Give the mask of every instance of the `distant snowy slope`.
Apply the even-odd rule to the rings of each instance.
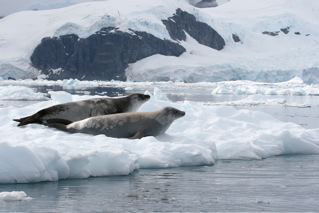
[[[41,73],[31,65],[30,58],[35,48],[41,41],[45,37],[59,36],[73,33],[82,38],[86,38],[104,27],[118,27],[120,31],[131,33],[129,29],[146,32],[158,38],[177,42],[185,48],[186,52],[178,57],[172,56],[154,55],[143,59],[131,64],[126,70],[128,80],[138,81],[161,80],[171,80],[191,82],[206,81],[237,80],[237,79],[273,82],[289,80],[296,75],[302,77],[303,70],[319,67],[319,4],[318,0],[308,0],[306,5],[302,0],[265,0],[261,1],[247,0],[233,0],[219,6],[211,8],[195,8],[183,0],[160,0],[156,1],[142,0],[133,0],[127,1],[109,0],[107,1],[89,2],[75,5],[65,8],[41,11],[29,11],[13,14],[0,20],[0,77],[29,78],[39,75]],[[194,15],[198,21],[206,23],[218,32],[224,39],[226,43],[225,48],[219,51],[200,44],[188,34],[186,41],[174,41],[170,36],[162,20],[172,17],[178,7]],[[319,78],[317,72],[312,72],[310,78]]]
[[[210,17],[206,22],[214,26],[226,41],[226,46],[224,50],[220,51],[216,51],[205,47],[190,38],[183,46],[187,48],[187,53],[178,58],[173,57],[153,56],[131,65],[128,72],[129,79],[134,80],[154,80],[167,77],[172,80],[205,81],[238,80],[237,79],[264,81],[269,82],[285,81],[290,79],[297,75],[302,76],[303,70],[313,67],[319,67],[319,39],[318,32],[319,1],[309,1],[305,2],[296,0],[266,0],[262,1],[244,0],[238,1],[235,0],[215,8],[208,8],[200,10],[203,17]],[[278,32],[278,36],[272,36],[267,34],[263,34],[263,32]],[[232,34],[236,34],[241,40],[236,43],[233,39]],[[281,31],[287,28],[290,31],[286,34]],[[318,74],[312,77],[319,78],[319,73]],[[156,63],[156,61],[161,61],[161,63]]]

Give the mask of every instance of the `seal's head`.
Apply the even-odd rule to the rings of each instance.
[[[172,122],[177,119],[182,117],[185,116],[186,113],[185,112],[172,107],[165,107],[162,111],[162,116],[163,114],[166,119],[166,120],[168,123]]]
[[[131,111],[136,111],[139,107],[150,99],[150,95],[148,95],[136,93],[134,94],[132,94],[128,96],[130,100],[131,106],[130,112]]]

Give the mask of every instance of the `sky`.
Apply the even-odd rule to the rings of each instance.
[[[35,0],[0,0],[1,4],[0,9],[0,16],[4,16],[9,14],[13,12],[23,10],[23,8],[25,8],[29,5],[33,3],[31,2]]]
[[[12,13],[24,10],[39,9],[50,9],[62,7],[78,3],[90,1],[104,1],[102,0],[0,0],[0,16],[6,16]],[[228,1],[230,0],[215,0],[220,4]],[[196,3],[202,0],[187,0],[190,2]],[[149,0],[152,1],[157,1],[155,0]]]
[[[34,9],[44,9],[57,8],[67,6],[73,4],[89,1],[94,1],[92,0],[0,0],[0,16],[5,16],[18,11]]]

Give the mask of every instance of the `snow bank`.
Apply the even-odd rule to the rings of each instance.
[[[186,111],[186,116],[176,121],[167,132],[169,136],[164,136],[159,138],[147,137],[140,140],[117,139],[105,137],[104,135],[93,136],[82,134],[70,134],[36,124],[27,126],[23,128],[16,127],[16,123],[12,119],[31,114],[44,107],[72,100],[78,100],[92,97],[71,95],[65,92],[51,92],[52,100],[34,104],[21,108],[10,107],[6,108],[0,108],[0,162],[0,183],[18,183],[45,181],[53,181],[70,178],[85,178],[93,176],[122,175],[127,175],[138,169],[175,167],[184,166],[211,165],[218,159],[261,159],[276,155],[291,154],[319,154],[319,129],[306,129],[296,124],[282,122],[264,113],[245,110],[237,110],[231,107],[223,106],[208,106],[202,103],[188,102],[181,102],[173,103],[167,100],[166,96],[159,89],[155,89],[154,94],[150,101],[141,107],[140,111],[153,111],[166,106],[173,106]]]
[[[12,86],[8,85],[10,86],[0,86],[0,100],[20,100],[39,101],[48,100],[49,98],[47,94],[36,92],[35,90],[28,87],[20,86]]]
[[[24,191],[13,191],[11,192],[0,192],[0,202],[1,200],[4,201],[24,201],[31,200],[32,198],[28,196],[27,195]]]

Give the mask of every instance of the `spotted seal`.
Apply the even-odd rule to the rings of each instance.
[[[101,115],[105,115],[117,113],[130,112],[135,111],[144,103],[150,99],[150,95],[139,94],[137,93],[126,96],[111,98],[110,97],[104,98],[95,98],[86,100],[78,101],[55,105],[41,110],[34,114],[33,115],[18,119],[14,119],[14,121],[19,122],[18,126],[22,126],[34,123],[47,125],[49,123],[62,123],[66,124],[77,121],[85,119],[91,117]]]
[[[184,116],[186,112],[184,112],[172,107],[166,107],[158,111],[152,112],[131,112],[99,116],[92,117],[79,121],[71,123],[67,125],[63,124],[54,124],[50,126],[52,127],[72,133],[84,133],[88,134],[95,135],[103,134],[109,137],[120,138],[125,138],[136,139],[148,136],[157,136],[163,134],[169,128],[173,121]]]

